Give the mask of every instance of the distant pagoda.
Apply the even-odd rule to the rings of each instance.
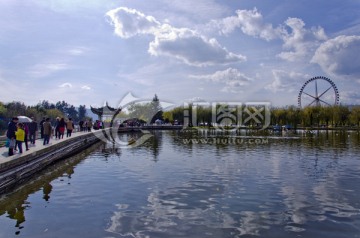
[[[107,102],[106,102],[105,106],[99,108],[95,108],[91,106],[90,107],[91,111],[98,116],[98,119],[102,121],[105,120],[109,119],[111,120],[114,115],[119,113],[121,110],[121,108],[115,109],[117,108],[110,107]]]

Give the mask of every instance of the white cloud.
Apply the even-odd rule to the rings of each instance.
[[[64,63],[50,63],[46,64],[37,64],[33,66],[29,69],[28,73],[31,77],[40,78],[48,76],[53,74],[59,71],[66,70],[70,68],[70,66]]]
[[[146,15],[136,10],[123,7],[121,7],[110,11],[106,15],[110,17],[110,21],[115,28],[115,34],[122,38],[129,38],[141,34],[150,34],[155,36],[154,41],[150,42],[148,51],[151,55],[158,56],[166,56],[178,59],[189,65],[196,66],[203,66],[217,64],[225,64],[245,61],[247,57],[230,52],[219,44],[216,39],[209,39],[193,30],[186,28],[176,28],[168,24],[162,24],[155,19],[154,17]]]
[[[348,36],[342,35],[335,38],[329,40],[321,44],[319,48],[316,51],[311,61],[313,63],[319,64],[322,69],[327,73],[331,75],[349,75],[360,76],[360,36]]]
[[[289,61],[295,61],[302,60],[311,55],[311,54],[321,42],[327,39],[324,29],[321,27],[313,27],[310,29],[306,29],[303,20],[296,18],[289,18],[282,24],[275,28],[270,24],[264,22],[262,14],[255,8],[252,10],[236,10],[237,16],[232,16],[218,20],[214,20],[209,23],[207,27],[215,29],[221,34],[227,35],[233,32],[235,29],[240,28],[243,33],[250,36],[263,39],[267,41],[278,39],[283,40],[283,48],[285,51],[278,54],[277,56],[282,59]]]
[[[81,87],[81,89],[86,90],[91,90],[91,87],[86,85],[85,85]]]
[[[228,69],[221,71],[217,71],[213,74],[203,75],[191,75],[190,77],[192,78],[205,80],[225,84],[225,85],[221,90],[221,91],[228,92],[238,92],[242,90],[244,86],[249,84],[249,83],[254,80],[250,78],[245,75],[236,69],[232,68],[228,68]]]
[[[75,56],[84,55],[82,54],[86,53],[89,49],[85,47],[83,47],[79,46],[81,47],[76,47],[72,48],[67,51],[68,53],[69,54]]]
[[[203,66],[217,64],[224,64],[245,61],[247,57],[229,52],[216,41],[216,39],[206,39],[205,37],[198,34],[194,31],[186,28],[174,28],[169,25],[164,25],[158,33],[157,33],[154,41],[150,43],[149,49],[149,53],[156,56],[161,55],[171,56],[181,60],[187,64],[195,66]]]
[[[274,92],[272,93],[283,92],[293,92],[293,91],[298,89],[299,88],[298,84],[302,85],[301,82],[310,77],[301,73],[292,72],[288,72],[283,70],[272,70],[273,77],[274,79],[271,83],[266,86],[265,85],[265,89]]]
[[[263,18],[256,8],[252,10],[236,10],[237,16],[233,16],[218,20],[211,21],[209,25],[219,30],[220,34],[224,34],[226,35],[232,32],[237,28],[240,28],[244,34],[252,36],[261,38],[269,41],[270,40],[278,38],[280,33],[280,29],[273,28],[271,24],[267,24],[263,22]]]
[[[115,28],[115,34],[123,38],[129,38],[134,36],[138,34],[154,34],[159,28],[161,24],[152,16],[148,16],[134,9],[124,7],[120,7],[109,11],[105,14],[110,18],[110,22]]]
[[[282,40],[284,41],[283,48],[288,51],[281,52],[277,56],[285,60],[290,61],[295,61],[302,60],[307,57],[311,55],[312,53],[320,43],[319,42],[327,39],[324,29],[320,27],[308,29],[305,28],[305,23],[301,19],[297,18],[288,18],[285,22],[286,26],[292,30],[289,33],[284,26],[281,36]]]
[[[64,83],[58,86],[61,88],[72,88],[73,87],[71,83]]]
[[[342,91],[340,94],[340,99],[341,103],[357,105],[360,105],[360,95],[358,91],[354,91],[350,90],[351,91]]]

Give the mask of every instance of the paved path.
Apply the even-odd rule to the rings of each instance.
[[[70,138],[72,138],[90,133],[94,133],[92,132],[74,132],[71,137],[66,138],[65,134],[63,139],[56,139],[53,135],[48,145],[43,145],[43,139],[37,139],[34,145],[29,142],[29,149],[27,152],[25,147],[25,143],[23,143],[23,153],[21,154],[17,152],[19,151],[14,151],[14,155],[12,156],[8,156],[8,148],[4,147],[0,147],[0,164],[1,164],[8,161],[21,158],[21,157],[43,149],[52,145],[54,145]]]

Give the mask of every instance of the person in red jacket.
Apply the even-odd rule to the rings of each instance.
[[[61,118],[59,122],[59,137],[57,138],[61,139],[65,136],[64,135],[66,124],[64,118]]]

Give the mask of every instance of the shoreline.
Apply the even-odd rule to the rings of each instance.
[[[24,150],[22,154],[17,153],[11,156],[7,156],[8,148],[4,147],[0,147],[0,194],[6,193],[13,188],[21,184],[37,172],[43,170],[49,165],[59,160],[65,159],[75,154],[79,153],[85,149],[100,141],[103,134],[102,130],[100,131],[88,132],[83,133],[79,132],[75,133],[70,137],[62,139],[51,139],[49,145],[43,145],[41,139],[37,140],[34,146],[29,145],[29,151]]]

